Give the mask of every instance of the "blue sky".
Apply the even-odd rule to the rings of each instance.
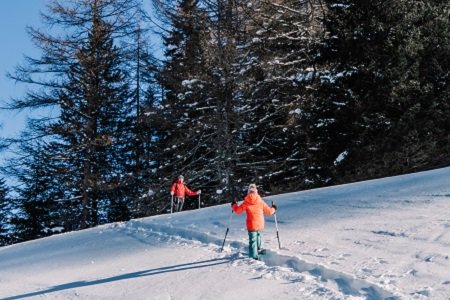
[[[47,1],[43,0],[0,0],[0,39],[1,43],[0,52],[0,107],[12,97],[19,97],[25,94],[25,86],[6,77],[7,72],[13,73],[16,66],[24,61],[24,55],[35,57],[39,55],[38,51],[33,45],[26,31],[26,26],[41,27],[40,12],[45,10],[45,5]],[[25,121],[27,112],[17,113],[19,112],[0,110],[0,123],[2,126],[0,133],[0,137],[10,137],[17,136],[23,128]]]

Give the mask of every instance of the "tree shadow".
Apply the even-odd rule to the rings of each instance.
[[[77,281],[54,286],[44,290],[2,298],[4,300],[22,299],[23,298],[32,297],[46,294],[56,292],[77,288],[98,285],[118,281],[156,275],[166,273],[183,271],[195,269],[204,268],[227,263],[230,261],[230,258],[221,258],[217,259],[214,259],[182,264],[146,270],[129,273],[111,277],[89,281]]]

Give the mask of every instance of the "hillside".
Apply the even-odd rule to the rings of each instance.
[[[232,216],[225,251],[219,252],[231,214],[229,205],[220,206],[105,225],[94,228],[0,248],[0,299],[332,299],[450,299],[450,167],[437,170],[319,189],[267,197],[265,202],[276,201],[278,208],[277,218],[282,249],[278,249],[275,226],[273,217],[266,218],[266,229],[263,233],[263,246],[269,249],[262,262],[247,259],[247,233],[245,229],[245,216]]]

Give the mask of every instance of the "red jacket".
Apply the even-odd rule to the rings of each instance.
[[[179,179],[173,183],[171,187],[170,192],[174,192],[175,197],[183,198],[186,196],[184,195],[193,196],[199,194],[189,189],[186,185],[184,185],[186,184]]]
[[[247,215],[246,222],[248,232],[249,231],[256,231],[264,229],[264,213],[269,216],[275,213],[275,209],[268,206],[261,198],[257,193],[249,193],[245,198],[243,203],[240,205],[235,204],[232,208],[235,213],[240,214],[245,211]]]

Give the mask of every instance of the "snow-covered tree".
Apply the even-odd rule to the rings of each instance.
[[[230,191],[232,171],[230,155],[233,139],[230,135],[233,109],[232,69],[234,40],[230,36],[232,31],[227,20],[233,16],[224,8],[232,5],[232,1],[212,1],[208,3],[197,1],[179,1],[176,6],[166,12],[169,17],[171,29],[164,39],[166,47],[166,57],[160,77],[165,92],[160,115],[161,133],[158,137],[161,146],[158,164],[162,186],[161,190],[166,192],[171,180],[179,174],[183,174],[190,180],[195,180],[197,186],[215,191],[219,187]],[[210,199],[211,205],[215,199]]]
[[[272,192],[278,189],[297,188],[302,185],[305,174],[305,132],[301,124],[303,116],[303,107],[315,78],[314,62],[315,58],[314,46],[322,36],[322,29],[318,20],[323,13],[319,3],[315,1],[251,1],[242,7],[243,14],[247,16],[243,35],[246,40],[240,58],[239,87],[241,98],[240,109],[243,121],[239,130],[244,142],[240,151],[246,153],[242,157],[242,169],[245,176],[259,182]]]

